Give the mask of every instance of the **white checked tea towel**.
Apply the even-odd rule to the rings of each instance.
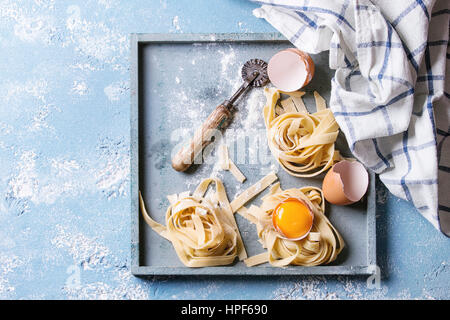
[[[450,235],[450,153],[448,144],[450,111],[449,86],[446,82],[448,54],[450,0],[404,0],[400,1],[384,0],[268,0],[255,2],[263,5],[254,11],[255,16],[264,18],[300,49],[315,54],[329,49],[329,67],[336,70],[332,83],[330,106],[355,156],[370,169],[379,174],[381,180],[394,195],[411,202],[432,225],[446,234]],[[438,200],[438,170],[439,174],[439,205]]]

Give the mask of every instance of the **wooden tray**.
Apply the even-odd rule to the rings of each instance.
[[[149,214],[162,224],[168,203],[166,195],[188,190],[193,191],[201,180],[210,176],[215,167],[212,163],[214,151],[205,163],[191,169],[186,173],[180,173],[173,170],[170,163],[171,154],[182,138],[187,138],[218,104],[230,97],[241,83],[240,68],[250,58],[260,58],[268,61],[272,55],[281,50],[293,46],[279,33],[247,34],[132,34],[131,39],[131,210],[132,225],[131,240],[132,273],[138,276],[157,275],[366,275],[375,273],[376,258],[375,207],[375,176],[371,174],[369,189],[363,201],[354,205],[342,207],[327,204],[326,214],[345,239],[346,247],[335,262],[329,265],[313,267],[290,266],[285,268],[276,268],[266,264],[249,268],[242,262],[222,267],[187,268],[179,260],[170,242],[160,237],[147,226],[139,212],[138,193],[141,189]],[[246,189],[272,170],[276,170],[283,189],[308,185],[321,186],[323,175],[313,179],[301,179],[290,176],[281,169],[268,151],[261,112],[264,102],[262,88],[250,91],[238,102],[234,120],[226,132],[227,144],[235,146],[234,160],[248,179],[242,186],[230,173],[215,170],[224,183],[230,201],[242,190]],[[329,101],[333,71],[328,69],[328,52],[312,56],[317,67],[313,81],[304,89],[311,92],[316,90]],[[239,216],[235,215],[249,256],[262,252],[263,248],[257,240],[256,227]],[[343,153],[349,155],[347,144],[341,133],[336,146]],[[304,101],[310,112],[315,110],[312,94],[306,94]],[[251,202],[258,204],[263,194]],[[241,139],[245,132],[247,141]]]

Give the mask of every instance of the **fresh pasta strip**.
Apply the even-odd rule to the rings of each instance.
[[[229,160],[228,149],[226,145],[224,144],[223,144],[219,146],[219,161],[221,165],[222,170],[229,170],[230,168],[230,164]]]
[[[228,149],[226,145],[221,145],[219,151],[220,160],[221,166],[223,170],[229,170],[236,179],[237,180],[242,183],[246,180],[245,176],[239,169],[232,160],[233,159],[229,158]]]
[[[171,242],[179,258],[186,267],[206,267],[232,264],[237,256],[241,261],[247,257],[242,239],[223,185],[219,179],[211,178],[202,181],[191,196],[187,193],[168,196],[170,203],[165,215],[165,226],[153,220],[147,212],[142,196],[140,194],[140,207],[144,219],[153,230]],[[212,182],[215,186],[215,192],[205,194]]]
[[[283,114],[285,112],[302,112],[307,113],[307,110],[304,104],[302,97],[305,93],[300,91],[299,92],[291,93],[290,94],[289,98],[280,101],[281,106],[283,110]],[[279,91],[283,93],[285,92]]]
[[[231,202],[231,209],[233,213],[234,213],[243,206],[249,201],[257,195],[263,191],[271,184],[279,178],[272,172],[263,178],[243,192],[238,196]]]
[[[247,209],[244,207],[242,207],[236,211],[237,213],[246,219],[255,224],[259,221],[253,216],[247,213]]]
[[[289,93],[282,92],[273,88],[265,88],[266,104],[263,110],[269,148],[284,170],[291,175],[299,177],[313,177],[327,170],[335,163],[342,159],[339,151],[335,150],[335,142],[339,131],[339,127],[331,111],[326,108],[326,102],[318,93],[314,92],[317,109],[315,113],[308,113],[302,101],[303,92]],[[281,92],[291,96],[283,100],[278,104]]]
[[[230,168],[229,170],[236,179],[237,180],[242,183],[246,180],[246,178],[245,176],[234,163],[230,158],[229,160]]]
[[[321,189],[314,187],[308,187],[288,189],[283,191],[278,182],[271,189],[267,196],[263,197],[261,207],[253,206],[247,209],[243,207],[238,211],[241,215],[256,225],[258,235],[263,246],[267,251],[262,253],[248,258],[244,261],[247,266],[253,266],[268,262],[272,265],[278,267],[284,267],[289,265],[312,266],[327,264],[335,260],[346,244],[339,233],[324,214],[325,207],[324,200]],[[296,198],[302,200],[310,207],[314,214],[314,222],[311,231],[305,239],[293,241],[283,238],[274,228],[272,222],[272,213],[277,205],[286,198]]]

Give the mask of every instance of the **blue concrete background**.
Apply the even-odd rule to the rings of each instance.
[[[365,277],[215,278],[163,278],[137,279],[130,274],[129,114],[129,32],[170,32],[274,32],[267,23],[252,16],[254,5],[244,0],[217,0],[139,1],[101,0],[79,1],[36,0],[32,1],[0,0],[0,298],[11,299],[123,298],[128,299],[214,298],[245,299],[364,299],[449,298],[450,280],[450,257],[449,240],[430,225],[408,204],[392,196],[378,183],[377,253],[382,275],[379,288],[367,288]]]

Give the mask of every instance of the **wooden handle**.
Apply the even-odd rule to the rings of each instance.
[[[212,112],[199,129],[197,129],[192,139],[188,145],[181,148],[178,152],[172,159],[172,167],[177,171],[184,171],[188,169],[194,161],[194,160],[211,141],[216,130],[223,129],[231,116],[229,109],[225,106],[221,104]]]

